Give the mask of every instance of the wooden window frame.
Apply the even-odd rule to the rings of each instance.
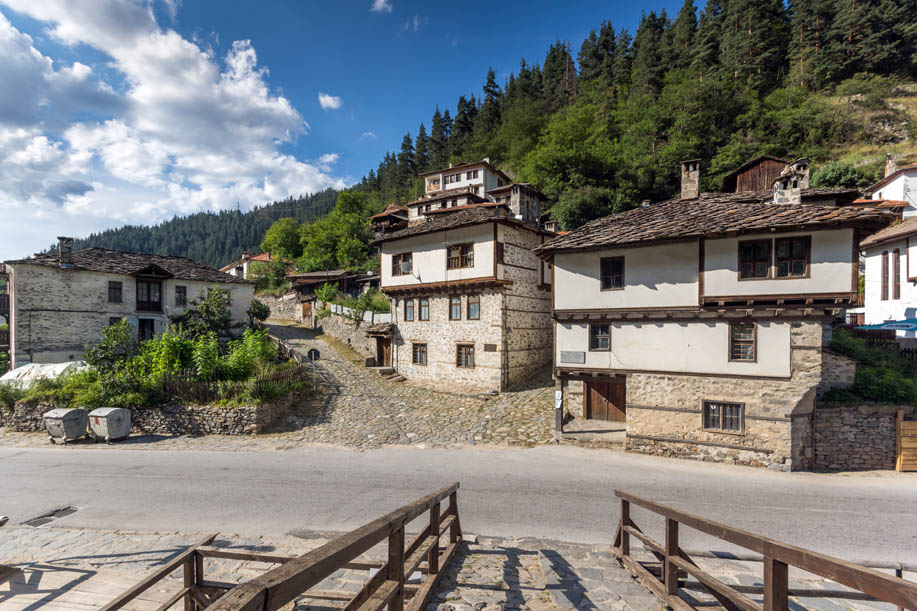
[[[481,310],[481,296],[476,294],[474,295],[468,295],[466,298],[466,320],[480,320]],[[477,305],[477,316],[472,316],[472,311],[471,309],[472,305]]]
[[[730,322],[728,325],[728,362],[753,363],[757,362],[757,347],[758,325],[756,322]],[[735,341],[744,342],[751,341],[752,351],[752,356],[750,359],[738,358],[734,358],[733,347]],[[733,329],[739,326],[752,325],[752,340],[735,340],[733,333]]]
[[[123,282],[119,281],[108,281],[108,303],[123,303]],[[113,299],[113,291],[117,291],[117,299]]]
[[[403,320],[406,322],[413,322],[415,319],[415,306],[413,298],[408,298],[404,300]]]
[[[794,236],[778,238],[774,238],[773,253],[773,257],[774,279],[781,280],[786,280],[806,278],[810,278],[812,245],[811,234],[804,236]],[[779,276],[780,260],[779,256],[779,243],[782,241],[790,241],[791,245],[791,255],[792,253],[792,241],[802,239],[805,243],[805,269],[803,275],[797,275]],[[792,255],[789,261],[793,262]]]
[[[175,307],[182,307],[187,306],[187,287],[183,285],[176,285],[175,288]],[[181,300],[179,297],[181,294]]]
[[[776,273],[774,266],[774,244],[772,239],[755,239],[753,240],[743,240],[738,242],[737,252],[738,272],[738,279],[741,281],[755,281],[771,279]],[[744,245],[755,245],[753,244],[765,243],[767,246],[767,273],[763,276],[753,276],[745,277],[742,272],[743,268],[742,250]],[[752,265],[755,265],[758,261],[753,258]]]
[[[418,321],[430,321],[430,302],[429,298],[418,298]],[[424,316],[424,312],[426,313]]]
[[[881,255],[881,300],[885,301],[888,300],[889,294],[888,278],[889,272],[889,251],[884,251]]]
[[[626,281],[625,270],[625,256],[616,256],[614,257],[604,257],[600,258],[600,287],[601,291],[611,291],[624,290]],[[618,275],[613,273],[607,276],[612,279],[611,286],[606,289],[605,282],[606,275],[605,272],[606,261],[612,263],[620,260],[621,266],[620,278],[621,280],[621,287],[614,287],[614,278]]]
[[[108,327],[109,325],[109,327],[119,323],[123,318],[124,317],[120,317],[114,316],[116,317],[109,317]]]
[[[144,312],[162,312],[162,280],[140,278],[136,280],[136,310]],[[149,297],[152,293],[151,289],[153,285],[158,285],[159,301],[152,301]],[[148,294],[148,299],[144,300],[140,300],[140,295],[141,285],[146,285]]]
[[[600,323],[596,324],[590,324],[588,332],[589,334],[588,340],[590,352],[607,352],[611,351],[611,325],[607,323]],[[594,340],[598,339],[607,335],[607,347],[595,347]],[[599,327],[607,327],[607,333],[602,337],[593,331]]]
[[[461,314],[462,312],[462,300],[461,296],[449,296],[449,321],[458,321],[462,320]],[[454,309],[453,310],[454,305],[453,300],[458,299],[458,317],[453,317]]]
[[[476,366],[476,361],[475,346],[473,343],[461,342],[456,344],[456,367],[464,369],[474,369]],[[470,350],[471,366],[467,365],[467,356],[464,361],[466,364],[462,364],[462,349]]]
[[[416,365],[427,366],[428,362],[428,344],[425,342],[412,342],[412,364]],[[422,362],[417,360],[418,354],[418,349],[421,349],[423,358]]]
[[[474,242],[465,243],[448,245],[446,249],[446,266],[447,270],[472,268],[474,267]],[[457,255],[450,254],[457,249]],[[464,251],[465,247],[470,250],[466,253]]]
[[[702,430],[706,432],[735,435],[746,435],[745,417],[746,409],[746,404],[741,402],[701,399],[701,408]],[[726,418],[726,413],[725,406],[734,407],[738,407],[739,411],[738,417],[739,425],[739,429],[729,429],[723,428]],[[708,418],[707,415],[709,406],[714,404],[719,405],[721,409],[718,417],[719,423],[719,427],[707,427]]]
[[[901,299],[900,266],[900,250],[896,248],[892,253],[893,257],[892,270],[893,275],[892,286],[892,299],[897,300]]]
[[[392,276],[408,276],[412,274],[413,268],[413,259],[411,250],[403,253],[392,254]],[[401,272],[401,263],[405,261],[406,258],[410,260],[411,264],[411,272]]]

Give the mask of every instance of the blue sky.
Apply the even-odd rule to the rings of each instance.
[[[393,0],[312,1],[152,0],[0,0],[0,117],[0,260],[24,256],[53,243],[55,235],[79,235],[127,223],[146,224],[197,211],[249,206],[328,187],[343,187],[359,179],[423,121],[428,125],[434,106],[453,108],[458,96],[479,92],[488,68],[493,66],[501,83],[522,59],[540,63],[553,40],[569,40],[575,54],[583,38],[604,19],[634,32],[642,10],[666,9],[673,18],[682,2],[659,0],[650,5],[593,1],[428,3]]]

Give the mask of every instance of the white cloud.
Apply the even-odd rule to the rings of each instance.
[[[331,166],[340,160],[340,155],[336,153],[327,153],[329,154],[324,154],[317,159],[317,164],[319,168],[326,172],[331,172]]]
[[[171,20],[174,22],[177,16],[177,14],[183,0],[164,0],[166,8]]]
[[[330,175],[331,153],[310,164],[280,151],[279,147],[307,134],[310,126],[288,100],[269,88],[266,69],[258,65],[256,52],[249,41],[236,41],[223,57],[159,26],[148,3],[129,0],[0,0],[1,4],[48,24],[48,33],[82,59],[80,45],[87,45],[111,57],[106,66],[116,71],[117,81],[109,81],[86,60],[68,64],[39,53],[30,37],[16,29],[0,12],[0,144],[0,261],[49,245],[55,235],[86,233],[126,222],[151,224],[175,215],[234,206],[236,201],[252,205],[331,187],[345,187],[345,180]],[[177,9],[180,3],[172,0],[165,5]]]
[[[372,131],[366,131],[361,134],[360,139],[361,140],[373,140],[377,139],[377,135]]]
[[[427,22],[427,17],[421,17],[418,15],[414,15],[413,17],[404,23],[402,27],[402,31],[412,30],[413,32],[417,32],[421,26]]]
[[[342,104],[342,97],[330,95],[319,91],[318,96],[318,100],[322,109],[327,110],[331,109],[335,110],[340,108]]]
[[[391,3],[387,0],[373,0],[373,3],[371,9],[372,12],[383,13],[391,13],[393,8]]]

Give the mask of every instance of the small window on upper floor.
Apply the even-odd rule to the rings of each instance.
[[[109,281],[108,286],[108,301],[112,303],[122,303],[123,299],[123,286],[122,282],[118,281]]]
[[[454,296],[450,298],[449,320],[461,320],[462,300],[460,296]]]
[[[480,295],[469,295],[467,298],[467,320],[480,320]]]
[[[413,299],[406,299],[404,302],[404,321],[414,321],[415,304]]]
[[[620,290],[624,288],[624,257],[601,258],[601,290]]]
[[[187,286],[175,286],[175,306],[187,306]]]
[[[392,276],[408,275],[412,274],[412,253],[406,253],[392,254]]]
[[[595,324],[589,326],[589,351],[610,351],[610,325],[606,324]]]
[[[809,274],[811,239],[809,235],[800,237],[780,238],[775,240],[775,256],[776,278],[807,277]]]
[[[447,269],[453,269],[474,267],[473,243],[468,243],[449,246],[447,248]]]
[[[755,323],[730,323],[729,328],[730,339],[729,352],[729,361],[752,362],[756,361],[756,327]]]
[[[770,277],[771,257],[771,240],[753,240],[739,242],[739,279],[758,279]]]

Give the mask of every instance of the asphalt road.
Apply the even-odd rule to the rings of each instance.
[[[612,491],[617,488],[760,534],[848,559],[917,562],[917,475],[890,473],[852,476],[774,473],[766,470],[556,446],[545,446],[529,450],[464,449],[460,450],[388,449],[363,452],[317,447],[278,452],[214,452],[56,448],[40,449],[0,448],[0,511],[15,524],[67,505],[79,510],[53,522],[62,526],[93,528],[278,535],[307,531],[349,530],[450,482],[460,480],[459,505],[465,532],[510,537],[530,536],[567,541],[602,544],[610,542],[620,512]],[[661,519],[638,510],[632,515],[639,526],[661,538]],[[697,549],[728,549],[690,532],[682,533],[683,547]]]

